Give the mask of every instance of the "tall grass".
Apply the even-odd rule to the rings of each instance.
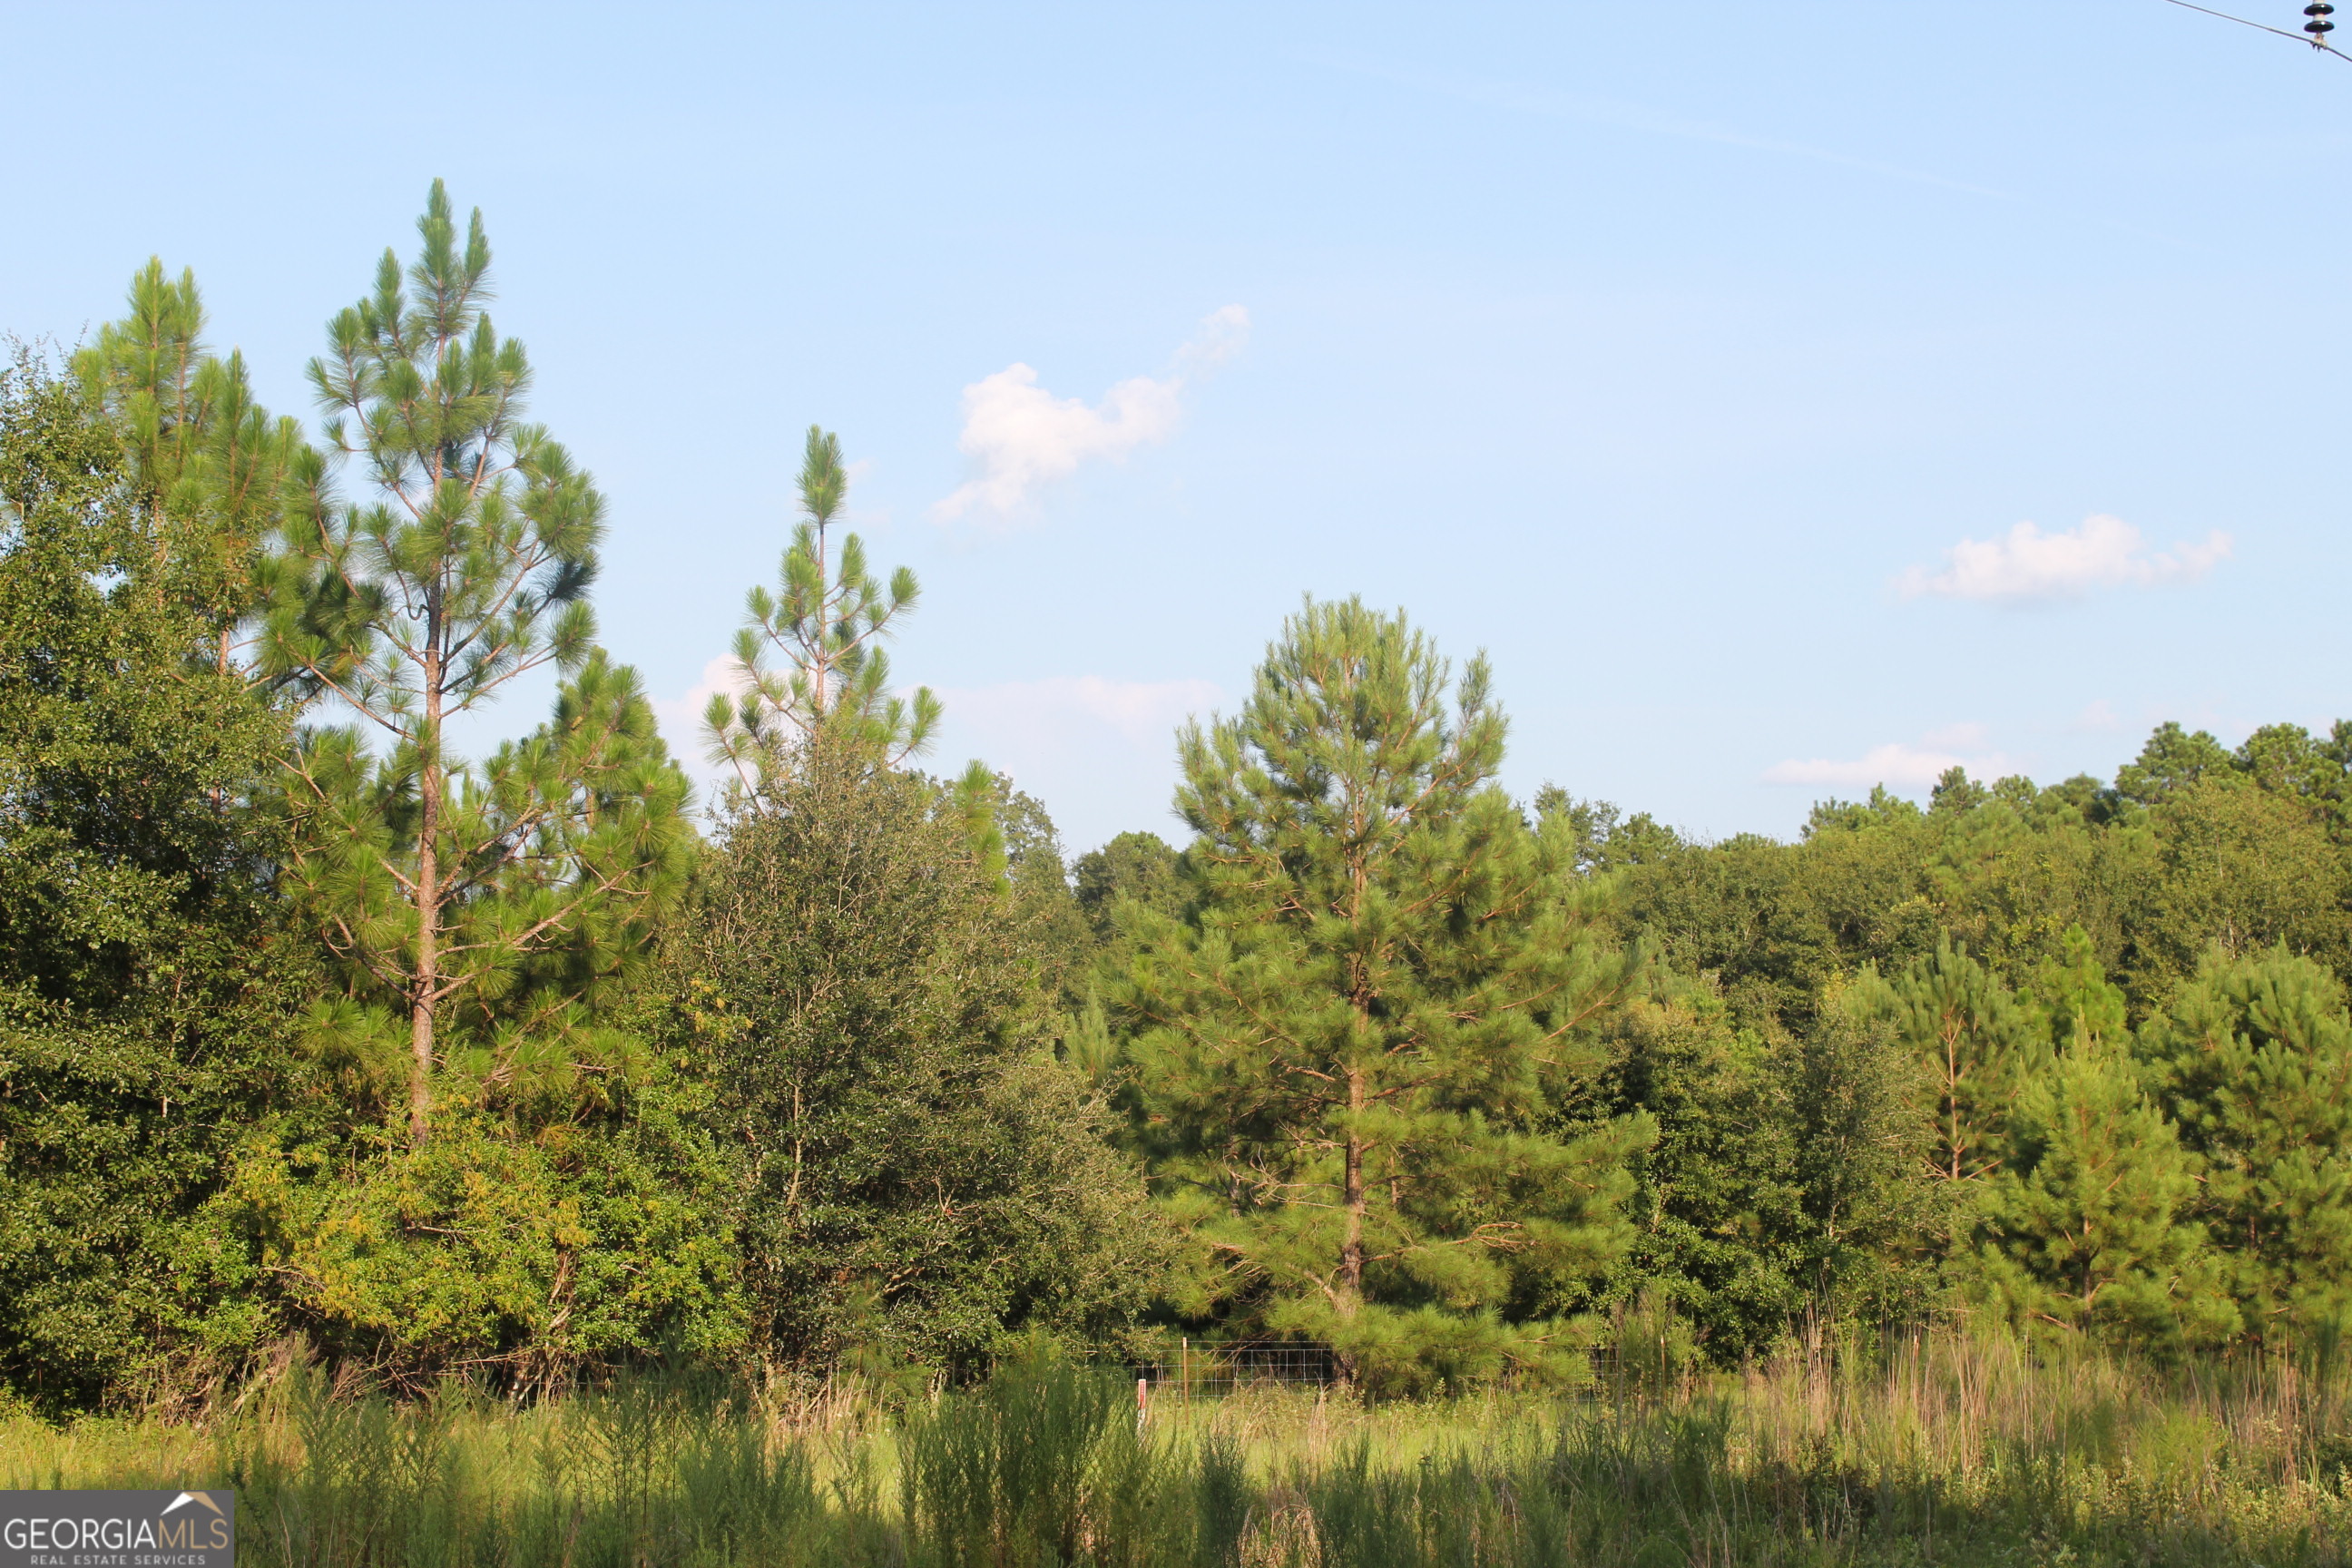
[[[1369,1408],[1332,1394],[1266,1393],[1160,1409],[1139,1429],[1130,1383],[1050,1360],[1008,1367],[985,1384],[887,1416],[856,1400],[803,1405],[688,1382],[639,1379],[597,1394],[519,1410],[458,1389],[408,1407],[334,1394],[318,1373],[299,1368],[200,1426],[93,1419],[62,1429],[0,1421],[0,1483],[10,1487],[233,1485],[239,1489],[239,1554],[257,1568],[648,1568],[669,1564],[1129,1565],[1132,1568],[1423,1564],[2329,1564],[2352,1562],[2351,1436],[2340,1379],[2274,1361],[2152,1372],[2087,1355],[2032,1354],[2001,1341],[1941,1334],[1869,1352],[1803,1346],[1743,1374],[1642,1394],[1630,1385],[1567,1403],[1501,1395]]]

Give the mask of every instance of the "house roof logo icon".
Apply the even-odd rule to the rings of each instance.
[[[196,1503],[219,1517],[225,1517],[219,1505],[211,1499],[208,1493],[183,1491],[161,1511],[166,1515],[190,1503]]]

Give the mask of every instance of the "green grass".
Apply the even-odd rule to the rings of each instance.
[[[316,1373],[297,1370],[200,1425],[98,1418],[55,1429],[26,1419],[0,1422],[0,1483],[11,1487],[236,1485],[242,1563],[434,1568],[646,1568],[671,1564],[1308,1565],[1488,1564],[2339,1563],[2352,1560],[2351,1434],[2338,1382],[2280,1363],[2211,1364],[2158,1373],[2091,1356],[2032,1356],[2005,1342],[1940,1336],[1874,1355],[1792,1352],[1770,1364],[1653,1397],[1612,1390],[1570,1401],[1494,1395],[1378,1407],[1294,1391],[1161,1405],[1139,1435],[1131,1383],[1058,1363],[1008,1369],[985,1385],[887,1416],[847,1395],[746,1394],[688,1382],[635,1381],[604,1394],[517,1411],[461,1389],[418,1405],[333,1396]]]

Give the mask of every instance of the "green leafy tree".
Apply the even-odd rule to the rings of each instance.
[[[1927,865],[1936,828],[1911,803],[1878,794],[1870,804],[1818,806],[1801,844],[1786,845],[1752,834],[1637,863],[1624,873],[1621,918],[1626,929],[1651,940],[1675,967],[1717,980],[1738,1021],[1776,1043],[1810,1031],[1818,1003],[1842,977],[1867,963],[1893,972],[1934,951],[1937,933]]]
[[[2314,1332],[2339,1333],[2352,1327],[2352,1026],[2340,982],[2311,961],[2279,952],[2237,959],[2216,950],[2147,1033],[2147,1049],[2187,1146],[2202,1159],[2205,1175],[2198,1209],[2229,1263],[2231,1287],[2253,1332],[2273,1342]]]
[[[1918,1114],[1922,1100],[1933,1096],[1938,1075],[1903,1027],[1914,1012],[1895,989],[1868,973],[1829,986],[1806,1034],[1778,1053],[1795,1152],[1795,1176],[1805,1223],[1799,1234],[1800,1279],[1821,1309],[1894,1320],[1915,1315],[1926,1300],[1931,1260],[1948,1243],[1949,1195],[1932,1190],[1950,1185],[1928,1173],[1939,1140]]]
[[[810,427],[798,486],[803,516],[785,551],[777,592],[755,585],[747,595],[747,625],[738,632],[733,660],[740,694],[715,694],[704,717],[710,761],[731,770],[737,803],[756,807],[761,782],[795,764],[810,747],[829,735],[873,751],[892,767],[927,750],[940,714],[939,701],[927,687],[907,699],[891,692],[886,639],[895,619],[914,608],[920,591],[911,570],[899,566],[886,587],[868,571],[863,541],[853,531],[840,540],[838,560],[830,557],[830,530],[846,496],[847,476],[836,435]]]
[[[1633,1235],[1622,1260],[1592,1288],[1592,1307],[1619,1312],[1649,1298],[1688,1325],[1698,1347],[1720,1365],[1768,1352],[1806,1304],[1805,1221],[1796,1123],[1774,1055],[1753,1032],[1733,1028],[1727,1006],[1704,984],[1668,981],[1600,1021],[1608,1059],[1585,1102],[1560,1106],[1563,1131],[1584,1131],[1634,1114],[1649,1116],[1658,1129],[1655,1141],[1630,1159],[1634,1188],[1625,1205]]]
[[[1400,1384],[1495,1371],[1507,1361],[1572,1373],[1576,1331],[1558,1306],[1623,1249],[1627,1155],[1650,1135],[1638,1116],[1565,1139],[1546,1131],[1555,1103],[1589,1080],[1600,1059],[1584,1026],[1629,994],[1640,962],[1600,936],[1566,828],[1533,829],[1493,781],[1505,740],[1483,658],[1466,667],[1458,687],[1426,637],[1355,600],[1307,605],[1271,647],[1240,716],[1183,731],[1179,809],[1199,836],[1183,858],[1189,921],[1128,906],[1137,952],[1114,1000],[1131,1039],[1134,1083],[1171,1206],[1221,1264],[1199,1307],[1242,1329],[1328,1342],[1366,1381]]]
[[[1530,804],[1537,817],[1563,815],[1577,840],[1579,868],[1588,872],[1602,872],[1630,866],[1656,864],[1689,847],[1676,832],[1656,822],[1647,812],[1625,817],[1615,804],[1603,800],[1578,800],[1556,784],[1540,785]]]
[[[1079,856],[1074,867],[1076,901],[1098,943],[1109,944],[1118,939],[1115,912],[1122,901],[1132,901],[1163,914],[1180,913],[1184,892],[1176,852],[1155,834],[1136,831],[1118,834],[1099,847]]]
[[[593,578],[604,503],[562,447],[521,416],[531,374],[521,343],[498,334],[486,312],[490,250],[478,211],[461,241],[446,190],[436,180],[418,227],[422,246],[407,269],[387,249],[372,293],[330,323],[331,352],[309,367],[334,454],[355,466],[373,500],[342,502],[315,454],[300,458],[280,551],[262,562],[262,670],[354,714],[358,726],[310,730],[295,755],[288,795],[299,835],[289,886],[321,931],[359,1005],[386,1008],[407,1041],[407,1119],[413,1142],[428,1133],[437,1062],[484,1086],[624,1072],[623,1043],[595,1026],[583,1005],[643,956],[653,925],[680,892],[690,844],[684,780],[667,758],[635,673],[597,650],[586,593]],[[530,672],[551,665],[564,677],[551,721],[472,766],[447,750],[446,727]],[[444,1021],[459,1026],[463,1051],[441,1048]]]
[[[150,586],[173,570],[172,534],[142,500],[120,426],[80,389],[25,355],[0,372],[0,1383],[52,1409],[174,1392],[174,1363],[198,1381],[250,1349],[273,1328],[248,1247],[210,1219],[238,1142],[301,1094],[307,1069],[292,1047],[295,1019],[313,971],[262,877],[277,846],[269,820],[249,807],[254,783],[273,769],[288,738],[286,715],[203,654],[209,622],[198,609]]]
[[[720,1117],[746,1162],[735,1210],[758,1349],[790,1361],[852,1354],[870,1370],[971,1360],[1021,1330],[1038,1327],[1093,1343],[1116,1343],[1149,1301],[1164,1268],[1165,1247],[1135,1166],[1108,1144],[1109,1114],[1050,1054],[1055,1011],[1041,960],[1048,910],[1004,878],[972,833],[957,790],[877,764],[871,750],[821,744],[760,784],[768,799],[731,818],[697,902],[683,950],[673,1033],[713,1062]],[[1031,824],[1015,855],[1040,855],[1047,845]]]
[[[493,1379],[516,1396],[559,1390],[587,1372],[662,1353],[721,1358],[743,1344],[747,1311],[725,1209],[734,1166],[709,1126],[710,1096],[699,1063],[688,1057],[656,1064],[635,1062],[625,1080],[604,1084],[599,1107],[541,1114],[523,1137],[509,1116],[472,1104],[444,1103],[427,1142],[389,1158],[315,1111],[273,1140],[247,1141],[215,1207],[220,1229],[249,1241],[263,1283],[253,1298],[277,1301],[325,1356],[369,1365],[381,1376],[423,1389],[456,1372]]]
[[[2154,848],[2135,893],[2129,980],[2148,1010],[2195,973],[2208,946],[2217,943],[2231,952],[2253,953],[2277,944],[2314,957],[2342,974],[2352,961],[2352,878],[2331,834],[2324,806],[2291,793],[2269,791],[2231,770],[2172,788],[2147,815]]]

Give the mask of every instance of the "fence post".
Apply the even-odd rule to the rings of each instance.
[[[1181,1337],[1180,1341],[1180,1395],[1189,1404],[1192,1389],[1189,1378],[1189,1337]]]
[[[1150,1381],[1148,1377],[1138,1377],[1136,1388],[1136,1425],[1139,1435],[1145,1428],[1149,1416],[1149,1395]]]

